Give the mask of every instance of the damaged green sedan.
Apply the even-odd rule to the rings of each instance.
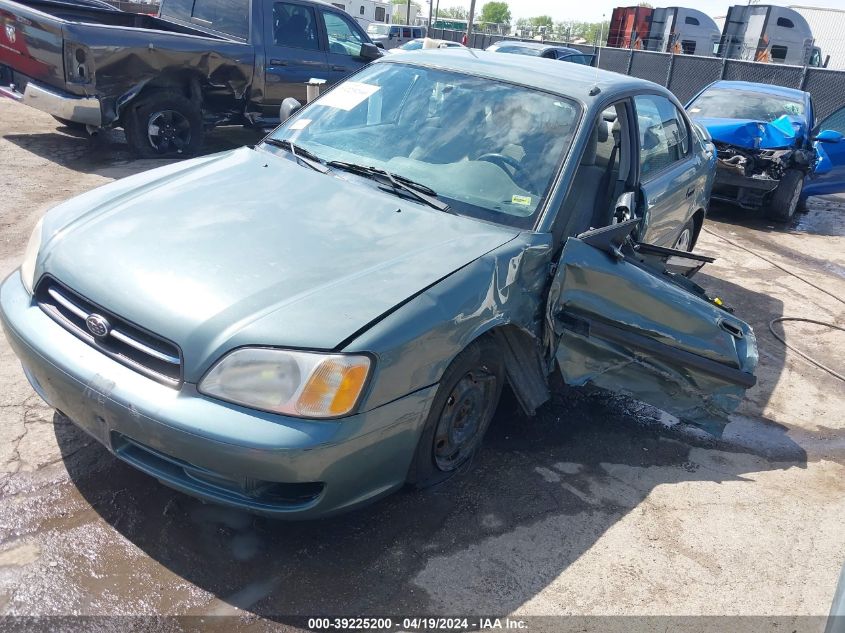
[[[404,486],[428,486],[450,476],[477,451],[506,383],[529,415],[550,398],[550,375],[558,370],[568,384],[597,386],[623,392],[716,432],[755,380],[756,346],[752,330],[688,278],[709,259],[689,252],[702,225],[715,160],[712,145],[695,130],[672,95],[654,84],[577,65],[465,51],[423,51],[412,57],[393,56],[372,64],[304,108],[287,102],[291,116],[259,145],[183,162],[126,178],[65,202],[46,214],[33,233],[22,265],[0,287],[3,328],[35,391],[122,460],[177,489],[201,498],[283,518],[312,518],[351,509]]]

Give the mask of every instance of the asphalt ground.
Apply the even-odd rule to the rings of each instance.
[[[565,623],[583,623],[581,630],[610,629],[615,620],[563,619],[557,616],[655,616],[654,628],[669,629],[665,616],[693,616],[689,623],[741,630],[740,622],[758,630],[821,630],[845,556],[845,393],[843,383],[787,348],[770,333],[768,323],[777,317],[800,317],[845,324],[845,198],[810,199],[810,209],[784,228],[743,211],[712,209],[697,250],[718,258],[696,280],[732,305],[755,328],[761,353],[758,380],[719,441],[678,424],[670,416],[628,400],[564,388],[533,418],[522,416],[512,398],[505,398],[472,470],[433,490],[401,492],[353,514],[317,522],[282,523],[206,504],[171,490],[122,463],[71,424],[56,416],[31,390],[14,355],[0,336],[0,614],[15,616],[117,616],[116,620],[85,620],[85,627],[113,630],[140,627],[264,630],[303,626],[310,615],[509,615],[527,620],[535,630],[563,630]],[[0,278],[17,267],[31,228],[47,208],[74,195],[164,162],[131,159],[118,132],[90,138],[73,134],[50,117],[7,100],[0,100]],[[789,322],[774,326],[790,344],[845,374],[845,333],[813,324]],[[257,135],[239,129],[219,129],[210,135],[209,152],[256,141]],[[205,618],[179,621],[127,617],[176,615]],[[46,621],[10,619],[0,623],[13,628]],[[626,631],[640,620],[619,620]]]

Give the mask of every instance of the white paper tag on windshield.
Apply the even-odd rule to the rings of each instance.
[[[334,88],[334,89],[319,99],[318,105],[332,107],[348,111],[352,109],[365,100],[380,90],[380,86],[376,86],[359,82],[348,81]]]

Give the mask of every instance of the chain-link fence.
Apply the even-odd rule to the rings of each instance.
[[[684,104],[707,85],[720,79],[755,82],[806,90],[813,95],[817,119],[821,119],[845,106],[845,70],[831,70],[806,66],[796,66],[772,63],[765,63],[641,50],[601,47],[553,42],[545,42],[575,48],[583,52],[596,54],[600,68],[649,80],[669,88]],[[476,33],[470,45],[475,48],[485,48],[496,41],[507,39],[497,35],[485,35]],[[432,29],[430,37],[460,42],[464,32]]]
[[[121,10],[134,13],[146,13],[153,14],[157,13],[159,6],[159,1],[151,1],[145,2],[141,1],[105,0],[110,4]]]

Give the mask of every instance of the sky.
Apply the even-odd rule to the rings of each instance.
[[[585,0],[576,1],[568,0],[507,0],[514,20],[541,15],[550,15],[556,21],[570,20],[591,22],[600,21],[603,13],[608,20],[615,6],[632,6],[638,4],[638,0]],[[654,7],[671,6],[691,6],[713,17],[726,15],[728,7],[735,4],[746,4],[738,0],[697,0],[693,2],[680,0],[660,2],[649,0]],[[795,5],[845,9],[845,0],[795,0],[785,1],[770,0],[764,4],[787,6]],[[440,7],[459,6],[469,8],[470,0],[440,0]],[[476,0],[476,11],[480,12],[480,8],[488,0]]]

